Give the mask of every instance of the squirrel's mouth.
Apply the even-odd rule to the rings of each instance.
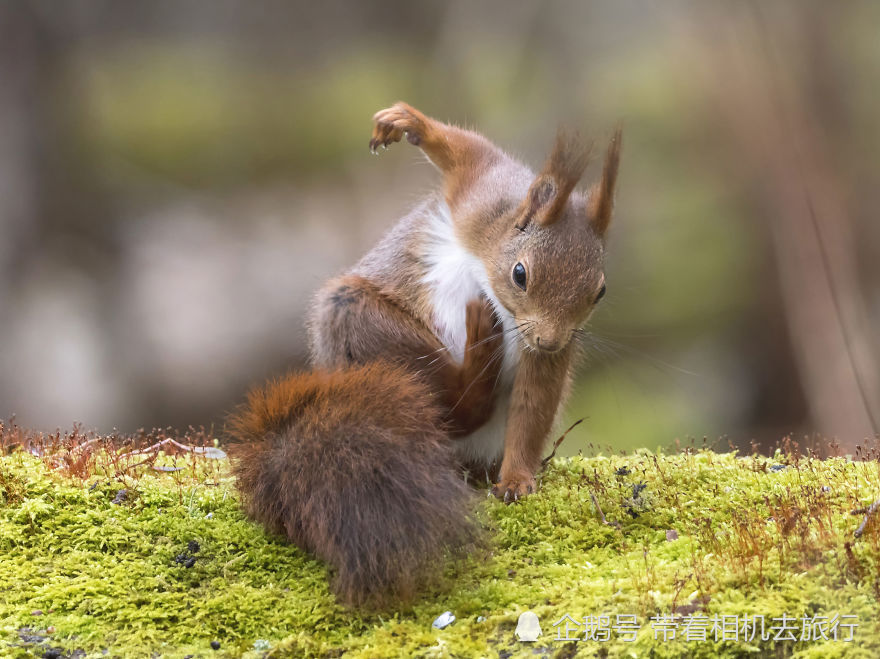
[[[534,337],[533,341],[530,341],[531,345],[538,351],[551,354],[558,352],[565,347],[566,343],[560,340],[550,340],[539,337]]]
[[[559,352],[564,346],[560,345],[555,345],[551,347],[547,347],[543,345],[539,346],[536,346],[537,350],[543,353],[552,354]]]

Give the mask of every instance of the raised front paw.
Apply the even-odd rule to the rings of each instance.
[[[386,147],[390,144],[399,141],[405,133],[408,141],[412,144],[418,146],[423,139],[424,123],[424,116],[406,103],[399,102],[391,107],[377,112],[373,117],[374,126],[372,136],[369,144],[371,151],[375,153],[379,146]]]
[[[535,492],[537,488],[536,482],[533,476],[525,474],[508,477],[501,476],[501,481],[492,487],[492,494],[499,499],[503,500],[507,504],[513,503],[526,496]]]

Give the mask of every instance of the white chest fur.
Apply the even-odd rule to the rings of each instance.
[[[430,296],[433,312],[434,331],[456,361],[462,363],[466,342],[466,306],[468,302],[479,297],[482,291],[478,274],[483,265],[477,259],[462,248],[455,236],[448,208],[441,202],[430,216],[427,223],[423,258],[428,268],[422,282],[431,292]]]
[[[460,363],[463,359],[466,342],[466,304],[483,294],[491,301],[503,325],[504,335],[504,354],[501,372],[496,390],[497,399],[495,412],[489,422],[467,437],[456,440],[455,445],[461,459],[488,465],[500,458],[503,452],[504,437],[510,393],[519,355],[518,337],[513,317],[498,301],[490,287],[487,274],[481,261],[462,247],[456,237],[448,207],[440,201],[427,218],[423,257],[428,269],[422,281],[430,293],[435,333],[454,359]]]

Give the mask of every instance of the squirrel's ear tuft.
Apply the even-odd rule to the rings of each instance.
[[[613,212],[615,187],[617,177],[622,139],[622,129],[618,126],[613,135],[606,153],[601,180],[593,186],[590,192],[588,206],[588,219],[600,236],[604,236],[610,223]]]
[[[516,227],[521,230],[534,220],[540,225],[545,226],[550,225],[558,219],[573,189],[580,179],[588,163],[590,148],[584,146],[577,134],[569,137],[561,128],[558,132],[554,148],[541,172],[532,184],[519,212]]]

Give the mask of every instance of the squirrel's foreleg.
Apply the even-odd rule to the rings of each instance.
[[[533,351],[525,351],[521,354],[519,366],[514,383],[506,431],[504,454],[500,471],[500,481],[492,489],[493,494],[508,504],[535,491],[536,487],[535,476],[540,468],[542,451],[551,430],[568,382],[572,348],[568,346],[556,353],[547,355],[539,354]]]

